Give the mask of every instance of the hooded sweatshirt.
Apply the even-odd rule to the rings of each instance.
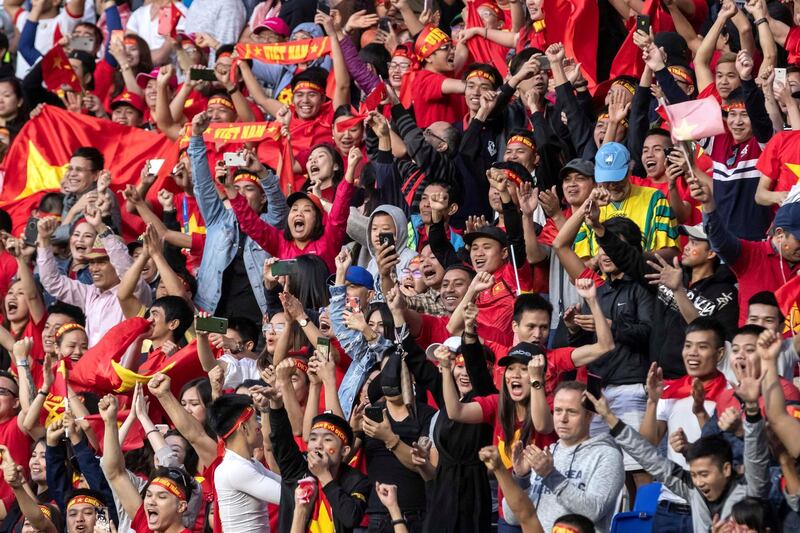
[[[624,465],[621,451],[609,434],[602,434],[588,439],[575,446],[567,447],[559,441],[548,447],[553,455],[554,469],[545,477],[527,475],[517,481],[525,489],[536,508],[538,517],[545,531],[550,531],[558,518],[566,514],[575,513],[585,516],[594,522],[597,532],[608,532],[616,503],[624,482]],[[516,525],[518,521],[504,499],[502,500],[504,517],[508,523]]]
[[[366,228],[366,244],[371,258],[366,268],[372,274],[375,279],[375,287],[380,287],[380,275],[378,265],[376,259],[376,251],[371,238],[371,230],[373,221],[376,215],[384,213],[390,215],[394,221],[396,229],[394,234],[396,251],[400,261],[396,267],[396,274],[398,280],[402,278],[402,270],[407,267],[411,260],[417,256],[417,252],[409,247],[409,236],[408,221],[406,216],[400,208],[388,204],[384,204],[377,207],[369,218]]]

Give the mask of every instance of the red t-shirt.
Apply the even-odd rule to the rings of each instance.
[[[418,127],[423,129],[435,122],[442,121],[453,123],[458,122],[466,112],[466,106],[463,94],[443,94],[442,85],[444,81],[450,78],[442,74],[426,70],[421,70],[416,73],[413,87],[411,88],[414,113]]]
[[[730,407],[742,410],[742,405],[739,400],[735,395],[735,389],[726,389],[719,394],[716,401],[716,405],[715,409],[718,414]],[[784,378],[779,376],[780,384],[783,390],[784,396],[786,401],[796,402],[800,402],[800,390],[789,381]],[[766,414],[763,396],[760,396],[758,402],[761,410],[762,416],[766,417]]]
[[[449,321],[450,316],[434,316],[425,314],[421,314],[422,323],[421,328],[416,338],[416,342],[421,348],[426,349],[430,344],[443,342],[452,335],[449,332],[446,327]]]
[[[784,47],[788,54],[788,64],[797,64],[800,60],[800,27],[792,26],[789,30],[784,45]]]
[[[15,258],[5,251],[0,254],[0,295],[4,296],[6,295],[11,284],[12,279],[17,275],[17,263]]]
[[[494,286],[480,293],[476,302],[479,311],[477,319],[477,332],[480,337],[508,345],[513,344],[513,333],[511,327],[517,284],[514,265],[508,262],[493,274],[496,282]],[[532,290],[533,278],[531,266],[527,262],[517,270],[521,292],[528,292]]]
[[[149,528],[146,514],[144,510],[144,505],[142,504],[138,509],[135,515],[132,520],[131,525],[132,530],[138,533],[150,533],[153,531]],[[185,528],[179,533],[192,533],[191,530]]]
[[[21,465],[24,469],[26,478],[28,475],[30,454],[32,441],[28,435],[19,429],[17,416],[13,416],[12,418],[0,424],[0,443],[4,444],[9,450],[11,456],[16,464]],[[13,490],[0,475],[0,499],[5,503],[7,510],[15,500]]]
[[[765,146],[755,167],[771,181],[770,190],[777,191],[788,191],[800,181],[800,132],[792,131],[783,131],[775,134]]]
[[[577,370],[577,380],[585,383],[587,378],[587,372],[585,367],[576,368],[571,355],[576,349],[570,346],[547,351],[546,356],[547,368],[545,378],[545,391],[549,407],[552,409],[553,405],[553,392],[558,384],[563,380],[564,374]],[[505,367],[499,366],[495,366],[494,371],[494,378],[495,386],[500,390],[502,389]],[[492,348],[498,361],[507,355],[510,347],[497,345],[491,345]]]
[[[745,323],[747,316],[749,299],[758,292],[765,291],[775,291],[793,277],[800,268],[800,264],[791,265],[778,253],[773,249],[771,241],[763,241],[759,242],[740,240],[741,250],[738,259],[731,265],[731,269],[737,277],[739,282],[739,304],[740,308],[739,321],[740,326]]]
[[[45,357],[43,346],[42,335],[47,316],[46,312],[37,324],[30,316],[22,333],[11,332],[15,339],[19,340],[30,336],[33,340],[33,344],[30,355],[33,362],[29,368],[35,384],[37,388],[41,386],[43,381],[43,370],[42,363]],[[12,357],[11,370],[17,377],[19,374],[16,367],[15,358]]]
[[[304,167],[311,148],[317,144],[324,142],[333,142],[332,131],[333,117],[334,111],[332,101],[328,100],[322,104],[319,114],[315,117],[311,119],[302,119],[297,116],[293,106],[289,127],[291,135],[291,143],[293,155],[300,165]]]

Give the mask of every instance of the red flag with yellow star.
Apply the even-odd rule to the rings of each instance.
[[[82,91],[81,84],[68,59],[62,46],[55,46],[42,58],[42,66],[43,80],[46,87],[51,91],[56,92],[67,86],[77,93]]]
[[[775,291],[775,296],[781,310],[785,317],[785,327],[783,333],[788,336],[800,333],[800,311],[798,306],[800,305],[800,276],[795,276]]]
[[[0,169],[2,176],[2,191],[0,195],[0,206],[11,214],[15,234],[19,234],[44,193],[58,190],[73,151],[82,146],[92,146],[100,150],[105,159],[105,168],[112,173],[111,189],[117,196],[118,205],[125,203],[121,193],[127,184],[137,184],[146,161],[150,159],[165,159],[158,178],[148,194],[151,205],[158,205],[157,196],[158,190],[164,187],[177,190],[168,175],[177,162],[178,146],[163,135],[64,110],[46,105],[38,116],[28,121],[12,143]],[[142,232],[144,227],[141,219],[121,209],[123,221],[123,237],[131,241]]]
[[[699,100],[692,100],[663,107],[670,123],[672,141],[692,141],[714,136],[724,133],[725,129],[722,120],[722,112],[718,101],[710,96]]]

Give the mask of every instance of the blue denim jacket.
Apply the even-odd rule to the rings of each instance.
[[[393,344],[381,335],[372,343],[367,342],[361,332],[347,328],[344,322],[344,305],[346,293],[346,286],[331,286],[330,291],[331,297],[329,307],[330,317],[333,331],[342,348],[352,360],[343,378],[338,390],[339,401],[342,408],[345,420],[349,420],[353,408],[359,391],[365,380],[370,369],[381,360],[386,350]]]
[[[211,312],[215,310],[220,300],[223,277],[223,273],[233,260],[238,247],[239,229],[236,217],[231,209],[226,209],[216,190],[207,159],[207,150],[202,137],[191,136],[188,151],[192,163],[193,190],[197,203],[206,225],[206,239],[200,267],[197,278],[198,286],[195,302],[199,308]],[[267,306],[262,279],[262,270],[264,262],[270,256],[247,236],[243,256],[249,280],[259,307],[266,314]],[[283,228],[288,212],[285,198],[280,189],[278,177],[271,173],[262,183],[266,194],[268,209],[267,213],[261,215],[261,219],[277,228]]]

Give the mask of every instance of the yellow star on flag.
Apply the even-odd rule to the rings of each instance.
[[[24,198],[43,190],[54,189],[59,189],[61,180],[66,173],[67,164],[61,165],[53,165],[46,161],[36,146],[32,141],[28,141],[28,155],[26,167],[26,177],[25,188],[16,196],[15,201]]]
[[[689,140],[694,140],[692,135],[697,125],[691,124],[684,118],[683,118],[680,123],[672,128],[672,134],[674,139],[682,141]]]
[[[800,183],[800,164],[790,163],[786,163],[787,168],[798,177],[798,179],[796,183]]]

